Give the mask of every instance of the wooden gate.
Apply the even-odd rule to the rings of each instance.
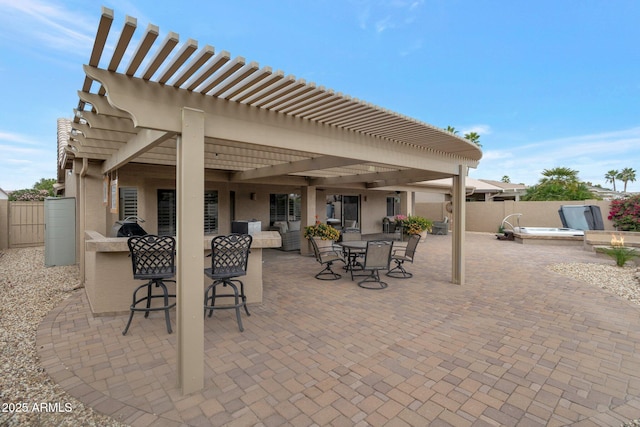
[[[11,201],[9,204],[9,212],[8,216],[9,224],[9,247],[14,248],[34,246],[44,246],[45,219],[44,212],[44,202],[33,202]]]

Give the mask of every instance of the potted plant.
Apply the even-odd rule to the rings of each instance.
[[[304,238],[311,239],[312,237],[316,237],[323,241],[327,241],[326,245],[330,246],[339,239],[340,235],[340,231],[328,224],[320,222],[316,216],[316,221],[314,225],[304,227]]]
[[[426,237],[427,232],[431,231],[433,221],[427,219],[421,216],[415,216],[411,215],[407,216],[401,215],[396,215],[396,226],[400,226],[404,234],[410,235],[417,234],[421,236],[422,242]]]

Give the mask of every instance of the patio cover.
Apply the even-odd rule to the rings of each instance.
[[[159,28],[149,24],[134,48],[129,46],[137,29],[137,19],[127,16],[120,34],[110,35],[114,15],[112,10],[103,8],[90,59],[84,70],[85,76],[65,149],[58,152],[61,170],[73,158],[82,159],[84,171],[88,162],[99,162],[104,175],[130,162],[175,166],[178,201],[178,240],[179,288],[178,301],[179,381],[185,393],[198,388],[198,374],[202,361],[187,359],[182,349],[202,347],[202,319],[190,317],[184,307],[202,303],[202,289],[190,290],[179,283],[199,283],[202,279],[201,251],[195,251],[185,242],[202,240],[202,199],[205,177],[219,181],[283,183],[303,186],[303,196],[312,196],[318,186],[358,188],[381,188],[440,178],[454,178],[454,213],[459,220],[453,235],[452,282],[464,283],[464,256],[463,252],[465,176],[469,167],[477,167],[482,152],[475,144],[441,129],[272,69],[206,46],[199,48],[197,41],[190,39],[180,45],[178,34],[170,32],[153,48],[159,36]]]

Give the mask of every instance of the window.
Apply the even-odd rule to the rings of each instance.
[[[157,190],[158,204],[157,208],[158,224],[158,235],[169,235],[174,236],[176,233],[176,190]],[[218,191],[205,191],[204,196],[204,223],[203,232],[206,234],[214,234],[218,232]]]
[[[205,191],[204,198],[204,234],[214,234],[218,232],[218,195],[217,191]]]
[[[326,202],[327,217],[330,224],[343,227],[347,226],[351,227],[353,223],[359,224],[360,222],[359,216],[360,202],[360,196],[344,195],[328,195]]]
[[[387,216],[394,216],[400,212],[400,198],[397,196],[391,196],[386,198],[386,206]]]
[[[276,221],[293,221],[301,219],[301,196],[298,194],[270,194],[270,224],[272,224]]]
[[[119,213],[118,217],[120,221],[128,217],[137,217],[137,187],[120,187],[119,190]]]
[[[356,222],[354,223],[359,223],[359,204],[360,196],[343,196],[343,227],[346,224]]]
[[[157,195],[157,199],[158,235],[176,235],[176,194],[175,190],[158,190]]]

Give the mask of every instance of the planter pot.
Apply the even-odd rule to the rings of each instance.
[[[324,240],[319,239],[315,240],[319,250],[322,251],[326,249],[331,249],[335,243],[335,241],[333,240]],[[307,245],[308,243],[308,248],[310,253],[313,254],[313,249],[311,241],[308,240]]]
[[[316,240],[316,242],[318,246],[319,249],[322,250],[326,248],[331,248],[335,243],[335,241],[333,240]]]

